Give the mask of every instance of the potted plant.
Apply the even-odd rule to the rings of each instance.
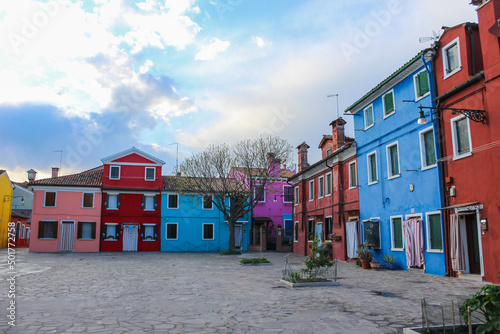
[[[368,244],[364,244],[359,246],[357,252],[359,260],[360,259],[363,269],[369,269],[370,267],[370,263],[373,259],[373,254],[372,252],[367,245]]]
[[[395,255],[391,256],[390,254],[384,254],[383,259],[384,263],[385,263],[384,267],[391,270],[395,269],[396,262],[395,259]]]
[[[340,241],[341,239],[341,235],[337,233],[333,232],[330,236],[331,240],[334,241]]]
[[[371,268],[375,270],[376,270],[380,269],[381,263],[381,262],[373,260],[370,263]]]

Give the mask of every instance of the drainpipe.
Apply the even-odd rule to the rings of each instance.
[[[475,75],[476,73],[476,65],[475,52],[474,37],[474,33],[471,26],[469,24],[467,27],[467,31],[468,30],[470,35],[471,51],[472,69],[472,75]]]

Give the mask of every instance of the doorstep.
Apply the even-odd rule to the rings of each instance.
[[[479,274],[465,274],[459,273],[458,276],[458,278],[466,280],[477,281],[477,282],[481,282],[483,281],[483,277]]]

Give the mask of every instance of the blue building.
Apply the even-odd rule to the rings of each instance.
[[[213,203],[211,197],[206,197],[196,194],[179,193],[175,186],[175,182],[169,182],[169,178],[175,178],[171,176],[164,176],[164,188],[161,192],[161,251],[170,252],[182,252],[221,251],[228,250],[229,232],[228,225],[224,218],[223,214]],[[251,218],[249,213],[244,218],[239,220],[235,226],[235,244],[237,250],[245,251],[248,250],[249,234]]]
[[[345,112],[353,115],[356,132],[360,213],[362,240],[372,246],[376,261],[382,261],[385,254],[394,255],[399,269],[415,268],[424,270],[428,274],[446,275],[442,211],[442,186],[438,161],[439,154],[437,121],[434,113],[425,116],[431,120],[425,124],[418,124],[419,112],[418,106],[432,107],[434,97],[431,61],[432,55],[425,50],[418,54],[348,108]]]

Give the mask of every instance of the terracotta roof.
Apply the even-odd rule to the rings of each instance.
[[[26,181],[22,182],[13,182],[15,185],[21,187],[25,189],[28,189],[28,182]]]
[[[262,176],[267,176],[266,172],[267,170],[268,169],[260,168],[252,168],[251,170],[250,168],[251,174],[251,176],[257,177]],[[279,177],[283,178],[287,178],[292,177],[296,173],[285,169],[281,169],[280,171],[280,175]],[[244,174],[247,174],[248,169],[240,167],[233,167],[233,169],[240,172]]]
[[[159,191],[163,189],[161,187],[157,188],[147,187],[140,187],[120,186],[113,186],[105,185],[107,186],[102,186],[102,190],[104,191],[113,190],[119,190],[138,191]]]
[[[28,219],[31,217],[21,214],[21,213],[14,210],[11,211],[11,216],[14,217],[19,218]]]
[[[102,169],[94,169],[76,174],[61,176],[55,178],[51,178],[36,180],[32,181],[27,184],[30,186],[72,186],[95,187],[100,187],[101,183]]]
[[[333,136],[331,135],[323,135],[323,136],[318,146],[318,148],[321,148],[327,140],[333,140]]]
[[[196,193],[197,184],[194,177],[178,176],[163,176],[163,182],[164,186],[163,190],[168,191],[187,191],[191,190]],[[221,179],[214,179],[215,183],[212,185],[222,191],[224,189],[224,185],[229,188],[228,191],[245,191],[247,190],[242,183],[239,182],[235,179],[226,179],[224,184]]]

